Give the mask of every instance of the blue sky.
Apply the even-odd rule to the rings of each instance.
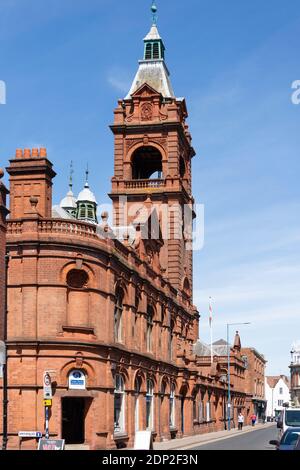
[[[157,0],[159,11],[159,29],[167,49],[167,62],[176,96],[186,96],[190,116],[189,121],[197,154],[193,165],[194,193],[196,201],[205,205],[205,242],[203,250],[195,252],[195,301],[201,314],[200,337],[209,342],[208,313],[208,297],[213,296],[214,338],[226,337],[226,322],[250,321],[251,325],[240,328],[243,345],[251,345],[267,356],[269,374],[288,373],[289,353],[293,341],[300,338],[300,197],[299,177],[300,167],[300,107],[291,103],[291,83],[300,78],[299,53],[300,13],[297,0],[268,0],[262,1],[218,0]],[[84,182],[84,170],[88,161],[91,169],[90,182],[99,202],[107,202],[113,168],[113,138],[108,126],[113,122],[113,110],[118,100],[127,93],[143,51],[142,39],[150,27],[150,0],[63,0],[40,1],[34,0],[1,0],[0,31],[0,78],[7,84],[7,104],[0,107],[0,165],[5,166],[17,147],[45,146],[58,174],[55,180],[54,202],[58,203],[66,192],[69,162],[73,159],[75,170],[75,191],[79,192]]]

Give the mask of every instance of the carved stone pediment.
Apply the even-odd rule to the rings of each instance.
[[[139,98],[158,97],[162,97],[162,95],[149,85],[146,83],[145,83],[138,88],[132,96],[132,98],[141,97]]]

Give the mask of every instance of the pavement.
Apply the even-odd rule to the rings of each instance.
[[[266,429],[271,427],[275,428],[274,423],[267,423],[263,424],[256,424],[254,427],[250,426],[244,426],[243,430],[241,431],[236,428],[229,431],[225,430],[221,431],[208,433],[186,437],[163,442],[158,442],[153,444],[154,450],[184,450],[193,449],[198,446],[215,442],[220,440],[229,439],[235,436],[240,436],[242,433],[243,435],[262,429]]]

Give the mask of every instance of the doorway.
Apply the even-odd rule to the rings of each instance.
[[[62,398],[62,439],[65,439],[65,444],[83,444],[85,441],[85,398],[71,398]]]

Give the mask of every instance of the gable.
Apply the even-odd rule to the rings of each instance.
[[[158,92],[147,83],[146,82],[138,88],[132,95],[132,97],[162,97],[161,93]]]

